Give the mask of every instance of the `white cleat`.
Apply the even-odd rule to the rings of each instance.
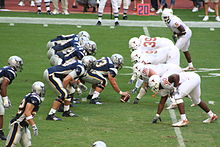
[[[195,7],[192,9],[192,12],[198,12],[199,8]]]
[[[177,108],[177,104],[175,103],[170,104],[166,109],[168,109],[166,110],[173,109]]]
[[[31,1],[30,5],[31,7],[35,7],[35,2],[33,1]]]
[[[208,12],[213,13],[216,11],[214,10],[213,9],[209,7],[208,10]]]
[[[52,13],[54,15],[59,14],[59,11],[55,10],[53,10]]]
[[[220,22],[220,17],[218,16],[216,16],[215,20],[219,22]]]
[[[22,1],[21,0],[18,4],[18,6],[25,6],[24,2]]]
[[[69,12],[68,11],[64,11],[63,13],[62,11],[62,14],[67,15],[69,15]]]
[[[189,67],[188,65],[188,67],[181,69],[184,71],[195,71],[197,69],[193,67]]]
[[[208,118],[209,119],[204,120],[203,123],[209,123],[213,122],[218,119],[218,117],[215,113],[213,116]]]
[[[209,20],[209,16],[205,16],[203,19],[203,21],[208,21]]]
[[[157,14],[158,14],[162,13],[162,9],[158,9],[156,13]]]
[[[174,127],[183,127],[188,125],[189,123],[190,122],[186,119],[187,120],[181,120],[178,122],[171,125]]]

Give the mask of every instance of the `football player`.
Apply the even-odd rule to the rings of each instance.
[[[96,61],[95,57],[91,56],[87,56],[83,57],[82,61],[78,60],[72,60],[61,65],[54,66],[49,68],[44,71],[44,78],[49,84],[58,94],[59,95],[55,100],[52,105],[52,107],[47,117],[46,116],[46,120],[51,120],[58,121],[63,119],[56,117],[55,114],[62,102],[63,103],[64,101],[64,111],[62,115],[64,117],[74,117],[78,116],[77,114],[73,113],[70,109],[70,102],[72,98],[71,96],[75,91],[71,85],[74,84],[78,83],[79,79],[86,74],[86,70],[89,70],[96,62]]]
[[[30,147],[31,145],[31,134],[29,129],[28,128],[29,124],[30,125],[33,131],[34,136],[37,136],[38,134],[38,129],[36,124],[34,121],[34,117],[39,109],[40,105],[44,99],[45,93],[45,86],[43,82],[37,81],[38,82],[34,82],[32,86],[32,92],[31,92],[26,95],[25,95],[20,104],[19,107],[18,111],[14,118],[10,121],[10,129],[5,146],[8,147],[13,147],[17,145],[19,143],[21,143],[21,146]]]
[[[11,56],[8,60],[8,66],[6,66],[2,68],[0,68],[0,103],[0,139],[5,140],[6,140],[5,135],[4,137],[3,126],[3,117],[5,113],[5,108],[9,108],[11,105],[10,99],[9,98],[7,94],[7,89],[8,87],[13,81],[16,77],[17,76],[17,72],[20,71],[20,72],[22,71],[23,61],[20,57],[16,56]]]
[[[182,70],[178,65],[172,64],[163,64],[153,65],[149,64],[145,65],[141,63],[137,63],[133,66],[133,70],[135,74],[143,80],[144,84],[141,88],[139,92],[139,93],[135,99],[133,103],[136,104],[138,104],[140,99],[145,95],[148,89],[148,82],[150,77],[154,75],[158,75],[162,78],[166,78],[170,75],[175,73],[179,73],[183,71]],[[142,85],[139,85],[139,87],[135,87],[136,89],[140,89],[138,88]],[[173,100],[172,102],[174,102]]]
[[[46,9],[48,15],[52,15],[50,8],[50,0],[44,0],[44,2]],[[37,10],[37,14],[41,14],[42,13],[41,8],[41,6],[42,0],[36,0]]]
[[[104,89],[107,84],[107,79],[108,79],[114,90],[121,95],[126,96],[128,95],[128,92],[122,92],[119,87],[115,78],[118,73],[118,69],[119,71],[122,67],[123,61],[123,57],[119,54],[114,54],[110,57],[112,58],[106,57],[104,57],[98,60],[97,61],[96,65],[94,66],[93,70],[89,71],[87,76],[83,77],[82,79],[85,81],[93,84],[88,96],[87,99],[90,99],[90,104],[102,104],[99,100],[99,96],[100,94]]]
[[[131,0],[118,0],[118,9],[120,12],[120,9],[122,2],[123,1],[123,20],[127,20],[128,18],[127,14],[131,1]]]
[[[173,36],[175,44],[175,45],[178,49],[182,50],[188,63],[188,67],[187,67],[183,70],[195,70],[195,68],[193,66],[192,59],[190,53],[189,54],[190,39],[192,35],[192,32],[190,28],[184,23],[182,21],[180,18],[174,15],[173,16],[173,11],[170,9],[164,9],[161,16],[163,21],[164,21],[168,28],[173,32]]]
[[[160,115],[163,109],[168,96],[170,96],[174,98],[178,106],[179,111],[181,119],[180,121],[172,124],[173,127],[180,127],[185,126],[189,124],[189,122],[186,116],[184,106],[183,98],[188,95],[191,97],[193,103],[197,105],[203,110],[206,112],[209,117],[209,118],[203,121],[203,123],[210,123],[216,120],[217,120],[218,116],[211,111],[206,104],[202,101],[200,97],[201,95],[201,91],[200,87],[201,79],[199,75],[193,72],[180,72],[182,73],[174,74],[171,75],[167,78],[161,78],[157,75],[153,76],[149,79],[149,87],[151,87],[153,91],[160,94],[161,95],[161,99],[159,105],[158,103],[158,107],[156,115],[153,120],[152,123],[157,123],[158,120],[161,120]]]

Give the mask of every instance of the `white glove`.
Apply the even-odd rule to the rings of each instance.
[[[4,96],[6,97],[2,97],[3,101],[3,105],[6,109],[7,108],[11,107],[11,103],[8,97],[9,96]]]
[[[78,87],[76,90],[77,94],[80,95],[82,94],[82,90]]]
[[[34,131],[34,136],[38,136],[38,129],[35,123],[33,126],[32,124],[33,133]]]
[[[84,85],[85,84],[80,83],[78,85],[81,90],[83,91],[87,91],[88,88]]]

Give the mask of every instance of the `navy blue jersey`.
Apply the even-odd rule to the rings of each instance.
[[[84,75],[85,73],[85,68],[81,61],[77,60],[72,60],[70,61],[65,63],[61,65],[53,66],[49,68],[48,69],[49,76],[51,74],[55,74],[55,76],[62,79],[74,70],[75,70],[77,76],[79,77]]]
[[[10,82],[9,83],[10,85],[15,78],[16,78],[17,74],[17,73],[14,68],[9,66],[4,66],[6,67],[0,68],[0,83],[0,85],[2,80],[1,79],[4,77],[8,78]]]
[[[55,51],[61,51],[70,47],[79,47],[79,42],[75,40],[71,40],[63,44],[58,44],[52,47]]]
[[[19,107],[18,111],[16,115],[10,122],[11,123],[15,123],[13,122],[20,123],[21,126],[26,127],[28,126],[28,124],[26,120],[26,116],[24,114],[26,107],[27,104],[29,103],[34,105],[34,108],[31,113],[33,114],[31,115],[35,115],[36,113],[39,109],[39,107],[42,102],[39,95],[35,93],[28,93],[23,99],[20,104]]]
[[[108,57],[104,57],[98,60],[97,61],[97,62],[94,68],[92,68],[100,72],[103,76],[107,76],[109,72],[114,78],[117,74],[118,72],[118,71],[114,66],[114,65],[110,58]]]
[[[72,39],[77,41],[78,40],[79,41],[78,35],[74,34],[69,34],[71,35],[62,35],[58,36],[55,38],[51,40],[51,42],[63,40],[67,40]]]

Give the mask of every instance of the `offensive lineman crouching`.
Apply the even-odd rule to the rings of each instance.
[[[23,99],[20,105],[19,104],[19,109],[16,115],[10,122],[10,129],[6,142],[5,146],[8,147],[13,147],[17,145],[20,142],[22,146],[28,147],[31,146],[31,136],[28,126],[31,125],[34,133],[34,137],[38,135],[38,129],[34,120],[33,121],[34,116],[39,109],[39,107],[42,102],[44,98],[45,92],[45,87],[43,83],[39,81],[36,81],[32,86],[32,92],[27,94]]]

